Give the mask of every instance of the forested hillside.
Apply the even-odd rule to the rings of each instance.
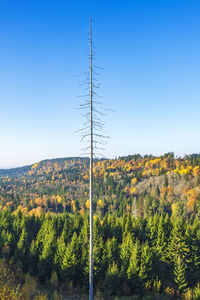
[[[200,176],[200,155],[194,155],[186,156],[183,158],[175,158],[172,152],[159,157],[134,155],[113,160],[96,160],[94,164],[94,208],[97,215],[103,216],[108,212],[116,212],[121,217],[125,211],[129,212],[136,217],[143,217],[157,213],[161,214],[163,212],[171,214],[178,210],[181,216],[183,212],[188,217],[199,214]],[[62,159],[46,160],[28,167],[13,171],[9,170],[12,176],[2,176],[1,171],[0,186],[0,205],[2,209],[9,208],[12,212],[19,208],[27,214],[35,214],[39,215],[43,212],[78,212],[84,215],[87,210],[89,205],[88,182],[89,181],[88,170],[89,160],[86,158],[64,158]]]
[[[95,292],[99,299],[118,299],[116,297],[136,295],[134,299],[200,299],[200,221],[200,155],[192,155],[181,158],[175,158],[172,152],[159,157],[134,155],[111,160],[95,160],[94,167],[94,256]],[[3,264],[1,269],[5,270],[7,264],[19,278],[18,284],[11,284],[10,277],[0,273],[0,297],[5,293],[9,295],[19,293],[19,298],[8,296],[8,299],[27,299],[24,295],[24,285],[30,298],[37,297],[35,293],[27,282],[34,281],[35,287],[39,284],[55,292],[54,299],[59,299],[58,294],[68,293],[72,291],[79,293],[79,299],[87,295],[88,281],[88,240],[89,236],[88,211],[89,207],[88,182],[88,172],[89,160],[85,158],[64,158],[43,161],[26,168],[21,172],[11,172],[13,176],[5,176],[1,173],[0,184],[0,253]]]

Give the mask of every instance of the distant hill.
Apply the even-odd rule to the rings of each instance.
[[[32,165],[27,166],[21,167],[6,169],[0,169],[0,177],[14,177],[18,176],[23,175],[31,169]]]
[[[57,167],[60,169],[65,168],[67,161],[67,165],[69,169],[71,166],[69,165],[74,165],[75,162],[80,161],[89,161],[89,159],[88,158],[80,157],[67,157],[65,158],[61,158],[49,159],[43,160],[37,163],[30,165],[21,167],[5,169],[0,169],[0,177],[12,177],[25,176],[32,170],[37,170],[37,171],[42,169],[45,170],[49,167],[52,171]],[[31,172],[34,173],[36,172]],[[55,166],[56,163],[56,167]]]

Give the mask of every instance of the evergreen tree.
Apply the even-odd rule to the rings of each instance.
[[[152,276],[152,266],[153,256],[151,248],[150,249],[149,245],[147,241],[146,243],[142,245],[141,250],[142,248],[141,255],[141,262],[139,276],[145,283],[147,280],[151,280]]]
[[[114,261],[113,263],[109,265],[105,275],[105,278],[102,285],[103,291],[106,296],[111,296],[116,295],[117,292],[121,292],[122,287],[121,283],[121,279],[119,275],[119,270],[117,265]]]
[[[50,277],[52,271],[53,265],[54,257],[56,246],[56,233],[53,224],[52,220],[48,215],[45,221],[44,219],[44,221],[39,232],[36,240],[36,244],[39,251],[39,262],[38,266],[39,270],[39,276],[41,281],[44,281],[45,279]]]
[[[183,261],[180,256],[176,256],[175,260],[174,269],[174,279],[177,289],[178,290],[182,293],[186,291],[187,287],[187,283],[185,271],[186,271],[186,267]]]
[[[160,216],[156,213],[154,217],[150,217],[148,220],[148,226],[150,242],[152,246],[156,246],[157,237],[158,231],[159,217]]]
[[[165,230],[164,223],[163,215],[161,215],[161,217],[159,219],[158,229],[156,243],[156,250],[161,259],[161,260],[166,261],[166,253],[167,239]]]
[[[194,300],[200,300],[200,283],[198,282],[197,286],[194,288],[193,297]]]
[[[126,272],[129,265],[130,258],[132,254],[134,248],[134,244],[133,239],[131,233],[128,233],[127,235],[123,237],[123,240],[120,249],[120,253],[121,267],[121,271],[124,276]]]
[[[133,291],[136,293],[140,292],[141,286],[141,282],[139,273],[140,273],[140,251],[140,246],[138,241],[137,240],[133,248],[132,253],[129,260],[129,265],[127,271],[128,284],[130,287],[132,293]]]
[[[29,256],[28,254],[29,262],[29,271],[30,275],[37,275],[37,268],[39,257],[39,253],[38,249],[34,240],[31,243],[29,251]]]
[[[186,233],[187,235],[187,239],[189,240],[190,250],[192,258],[192,263],[191,261],[190,267],[187,273],[189,274],[187,274],[189,285],[192,285],[197,283],[200,277],[200,233],[199,222],[198,220],[194,220],[191,231],[188,229]]]
[[[94,274],[96,281],[103,280],[104,276],[105,268],[106,270],[105,260],[104,245],[103,240],[101,235],[97,237],[94,240],[93,257],[94,255]]]
[[[26,273],[28,270],[29,263],[28,260],[28,250],[29,246],[28,231],[27,233],[25,226],[22,230],[20,237],[20,238],[17,244],[16,254],[16,260],[17,260],[19,264],[20,261],[23,267],[23,269]]]
[[[173,227],[170,238],[170,242],[168,248],[168,256],[169,260],[173,262],[175,257],[180,257],[186,265],[186,266],[191,262],[191,258],[190,247],[189,245],[185,234],[186,230],[186,226],[183,218],[178,218],[173,220]]]
[[[64,278],[64,276],[62,270],[62,266],[64,257],[66,252],[66,247],[67,249],[65,241],[65,232],[64,230],[59,238],[58,236],[57,243],[56,252],[55,256],[54,261],[57,267],[59,274],[60,275],[63,280]]]
[[[66,280],[68,281],[72,281],[76,287],[76,285],[77,285],[81,276],[80,269],[80,251],[77,234],[75,231],[74,233],[71,241],[72,242],[67,245],[66,250],[63,256],[63,260],[61,262],[62,277]]]
[[[127,235],[128,233],[132,231],[132,219],[130,214],[129,212],[126,218],[125,227],[125,231],[124,229],[123,235]]]
[[[114,264],[112,263],[118,260],[118,245],[117,241],[115,237],[111,238],[113,239],[107,239],[105,246],[104,251],[105,262],[107,266],[110,265]]]

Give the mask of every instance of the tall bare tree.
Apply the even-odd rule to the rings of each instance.
[[[93,300],[93,73],[92,75],[93,70],[92,41],[92,31],[91,16],[90,19],[90,244],[89,265],[89,300]]]
[[[100,86],[98,81],[93,74],[98,75],[98,73],[95,69],[100,69],[93,64],[94,51],[93,51],[92,28],[92,19],[90,16],[89,44],[90,48],[89,63],[89,72],[85,72],[88,76],[85,80],[81,81],[81,86],[86,85],[86,89],[83,89],[89,92],[79,97],[86,97],[86,101],[80,104],[79,109],[87,109],[86,114],[82,115],[87,119],[84,123],[84,127],[77,131],[81,131],[82,141],[86,142],[86,147],[82,148],[84,155],[89,155],[90,159],[90,165],[89,169],[90,177],[89,187],[90,199],[90,210],[89,214],[90,220],[90,240],[89,238],[90,243],[89,248],[90,248],[89,255],[89,300],[93,300],[93,165],[94,157],[98,157],[103,155],[99,151],[103,150],[106,143],[105,140],[110,137],[103,135],[104,123],[101,118],[106,114],[102,112],[102,107],[100,111],[97,106],[103,104],[93,98],[100,98],[96,91]]]

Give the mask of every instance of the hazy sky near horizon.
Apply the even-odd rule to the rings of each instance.
[[[170,0],[166,1],[154,0],[132,0],[128,1],[112,0],[91,1],[41,0],[0,0],[0,136],[0,168],[19,166],[28,164],[48,158],[77,156],[81,154],[80,134],[73,133],[81,127],[84,121],[80,111],[73,109],[81,102],[78,96],[82,91],[79,85],[80,76],[88,67],[88,56],[89,52],[88,41],[89,15],[94,19],[94,41],[97,53],[95,64],[104,68],[100,73],[101,88],[99,92],[103,97],[104,106],[113,109],[105,118],[106,132],[111,138],[104,152],[104,156],[111,157],[135,153],[148,154],[161,154],[172,151],[177,155],[200,153],[200,0]]]

